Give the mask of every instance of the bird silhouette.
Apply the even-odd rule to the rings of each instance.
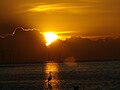
[[[49,82],[49,81],[53,80],[52,79],[51,71],[50,73],[49,71],[50,76],[48,78],[48,84]]]

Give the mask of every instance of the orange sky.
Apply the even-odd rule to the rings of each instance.
[[[120,33],[120,27],[119,22],[120,24],[120,0],[28,0],[0,0],[0,23],[11,20],[20,20],[35,28],[40,30],[40,32],[52,31],[56,32],[60,35],[69,36],[73,35],[92,36],[104,36],[108,35],[112,36],[119,35]]]

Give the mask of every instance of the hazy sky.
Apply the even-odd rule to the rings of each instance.
[[[91,36],[95,36],[114,35],[119,35],[120,33],[120,0],[0,0],[0,23],[6,22],[8,21],[12,21],[16,22],[20,21],[24,22],[30,26],[34,28],[40,29],[41,32],[51,31],[55,31],[60,33],[58,34],[70,35],[74,34],[76,35]]]

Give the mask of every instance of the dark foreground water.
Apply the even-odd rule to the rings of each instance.
[[[108,62],[89,62],[71,63],[49,63],[31,64],[23,64],[17,65],[19,64],[13,65],[1,65],[0,68],[0,90],[74,90],[73,86],[79,86],[79,90],[120,90],[120,61],[112,61]],[[47,78],[49,77],[49,73],[51,70],[53,79],[51,80],[49,84],[48,85]]]

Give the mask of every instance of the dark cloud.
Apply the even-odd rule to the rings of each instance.
[[[99,60],[117,60],[115,59],[119,60],[120,58],[120,37],[119,37],[115,39],[111,38],[112,37],[108,37],[104,39],[91,40],[87,38],[76,37],[72,37],[66,40],[67,41],[62,41],[57,43],[57,42],[52,44],[51,47],[51,53],[55,53],[53,55],[54,58],[58,57],[57,59],[63,60],[67,58],[68,57],[73,57],[78,61],[80,61],[89,60],[87,61],[96,60],[94,61]]]
[[[44,37],[39,31],[35,30],[31,30],[27,31],[21,28],[17,28],[12,37],[12,35],[9,35],[3,38],[0,38],[0,57],[1,63],[16,63],[31,62],[43,62],[41,61],[45,60],[46,51],[46,47]]]
[[[65,41],[59,40],[58,40],[51,44],[49,48],[46,47],[45,42],[44,36],[37,30],[18,28],[14,31],[13,35],[7,35],[6,37],[2,38],[0,38],[0,63],[24,63],[40,62],[44,62],[50,60],[54,60],[58,62],[62,62],[67,59],[65,58],[72,57],[76,60],[74,61],[80,61],[89,60],[87,61],[96,60],[116,60],[120,59],[120,37],[116,38],[106,37],[108,38],[92,40],[88,38],[76,37],[75,36],[67,39]]]

